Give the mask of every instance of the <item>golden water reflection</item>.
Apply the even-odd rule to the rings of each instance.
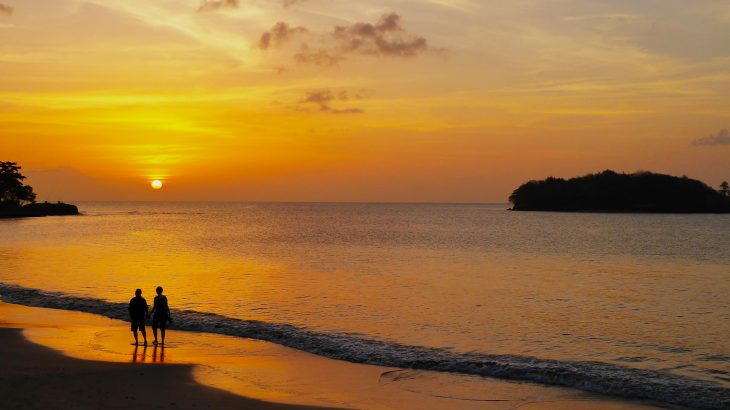
[[[728,314],[727,248],[722,232],[729,220],[708,219],[703,216],[540,215],[497,212],[479,207],[324,205],[184,204],[147,204],[94,205],[88,215],[71,220],[44,218],[10,222],[0,236],[0,282],[125,303],[139,287],[150,304],[157,285],[164,286],[172,308],[215,313],[235,318],[290,324],[319,332],[360,334],[368,338],[420,346],[452,348],[457,351],[534,356],[548,359],[597,361],[669,372],[728,385],[721,375],[728,371],[726,335],[730,333]]]

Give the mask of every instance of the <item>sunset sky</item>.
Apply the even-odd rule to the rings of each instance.
[[[392,0],[208,0],[0,0],[0,161],[18,161],[42,199],[85,200],[90,199],[505,202],[510,192],[524,181],[551,175],[567,177],[610,168],[620,171],[649,170],[693,177],[715,186],[730,177],[730,5],[727,0]],[[149,181],[162,179],[165,188],[152,191]]]

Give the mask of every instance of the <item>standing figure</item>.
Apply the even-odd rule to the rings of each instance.
[[[131,324],[131,331],[133,332],[135,341],[134,343],[135,347],[139,344],[137,331],[139,330],[142,334],[144,339],[144,345],[147,345],[145,325],[145,321],[148,316],[148,305],[145,299],[141,297],[142,292],[141,289],[136,289],[135,293],[135,297],[130,300],[128,308]]]
[[[168,320],[172,323],[172,318],[170,312],[166,295],[162,295],[163,289],[160,285],[156,289],[157,295],[154,299],[153,308],[151,312],[152,318],[152,326],[154,338],[153,344],[158,345],[157,333],[157,329],[160,328],[161,334],[161,345],[164,345],[166,325]]]

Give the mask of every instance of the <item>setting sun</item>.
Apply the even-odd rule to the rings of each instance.
[[[157,190],[162,188],[163,186],[163,185],[162,181],[158,180],[152,180],[150,184],[152,188]]]

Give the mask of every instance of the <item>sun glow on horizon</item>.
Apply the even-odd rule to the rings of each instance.
[[[162,188],[163,187],[163,183],[161,180],[157,180],[157,179],[150,182],[150,185],[153,189],[158,190]]]

